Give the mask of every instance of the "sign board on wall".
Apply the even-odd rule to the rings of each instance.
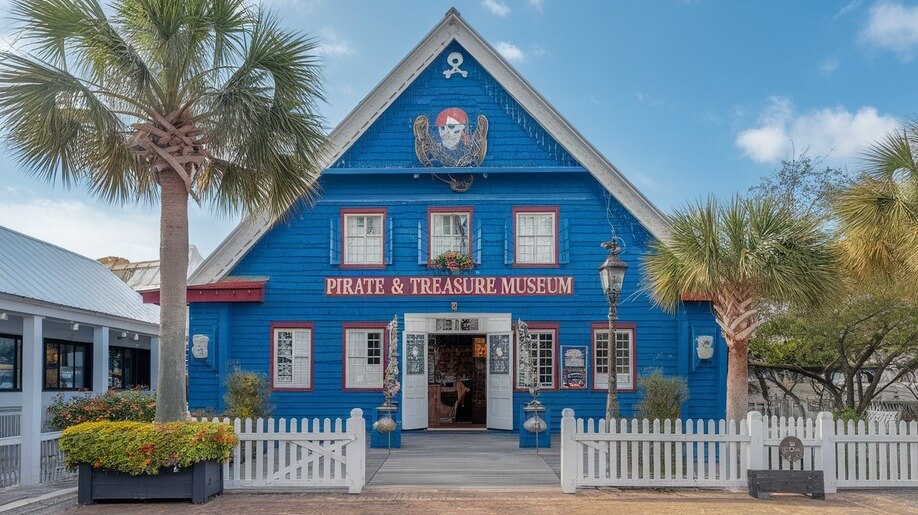
[[[460,277],[425,276],[387,276],[383,277],[325,277],[325,295],[330,296],[450,296],[458,295],[471,296],[564,296],[573,295],[574,281],[572,276],[482,276]]]
[[[586,362],[588,350],[587,346],[571,346],[563,345],[561,348],[562,365],[561,376],[561,389],[585,389],[587,379]]]

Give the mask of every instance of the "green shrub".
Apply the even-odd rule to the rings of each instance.
[[[111,390],[103,394],[86,397],[75,397],[65,401],[62,396],[58,396],[48,408],[48,425],[53,430],[62,430],[70,426],[86,422],[107,420],[112,421],[129,421],[150,422],[154,419],[155,411],[155,396],[149,392],[129,391],[117,391]]]
[[[843,420],[846,424],[849,420],[853,420],[856,422],[863,417],[857,413],[856,409],[848,407],[842,409],[833,411],[833,415],[835,420]]]
[[[267,377],[263,374],[243,370],[236,366],[226,379],[226,392],[224,398],[226,406],[225,416],[243,418],[267,418],[270,414],[271,408],[269,404],[269,398],[270,392]]]
[[[157,475],[162,467],[187,467],[197,462],[208,460],[227,461],[238,440],[231,425],[222,423],[181,421],[168,423],[116,422],[102,421],[84,423],[66,428],[60,439],[60,448],[65,454],[67,466],[73,467],[82,463],[89,463],[95,468],[114,470],[134,475],[143,474]]]
[[[654,420],[675,419],[680,418],[681,405],[688,399],[688,383],[683,377],[668,377],[663,375],[661,371],[657,370],[649,375],[641,377],[638,381],[638,385],[643,395],[636,407],[638,418]]]

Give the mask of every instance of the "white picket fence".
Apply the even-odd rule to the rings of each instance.
[[[575,419],[573,410],[564,409],[561,430],[561,475],[562,491],[573,494],[577,487],[603,486],[648,487],[700,487],[743,488],[747,486],[747,470],[823,470],[826,493],[835,493],[837,488],[918,487],[918,423],[870,422],[834,422],[830,413],[822,412],[814,419],[773,417],[765,420],[759,412],[750,412],[745,420],[739,422],[678,420],[652,421]],[[797,436],[804,445],[803,459],[792,464],[782,459],[778,451],[779,441],[788,436]]]
[[[366,429],[362,409],[355,408],[348,419],[298,419],[293,418],[243,419],[215,418],[211,420],[232,424],[239,440],[230,461],[224,464],[224,488],[232,489],[284,487],[315,488],[347,487],[350,493],[360,493],[366,481]]]

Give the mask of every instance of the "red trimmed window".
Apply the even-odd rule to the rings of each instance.
[[[271,326],[272,342],[271,362],[272,388],[277,389],[312,390],[313,336],[313,327],[311,323],[278,323]]]
[[[385,265],[385,253],[384,248],[386,211],[382,209],[342,209],[341,213],[342,233],[342,267],[381,267]]]
[[[343,362],[344,374],[344,389],[349,390],[381,390],[383,385],[386,345],[386,324],[382,323],[344,324],[344,358]]]
[[[467,207],[445,207],[441,208],[428,208],[429,259],[432,260],[446,252],[456,252],[470,256],[472,255],[471,231],[472,223],[472,209]]]
[[[624,324],[618,323],[616,327],[614,361],[616,369],[617,385],[619,390],[634,391],[636,387],[636,359],[635,328],[633,324]],[[593,388],[604,390],[608,388],[609,344],[609,332],[607,324],[594,324],[592,330],[593,354]]]
[[[529,332],[533,340],[532,355],[535,362],[541,389],[557,389],[557,352],[558,328],[556,324],[542,324],[530,323]],[[527,389],[529,385],[529,371],[524,368],[522,359],[523,350],[517,337],[517,366],[516,389]]]
[[[559,211],[558,207],[519,207],[513,209],[515,244],[515,264],[523,266],[552,266],[559,264],[559,240],[558,242]]]

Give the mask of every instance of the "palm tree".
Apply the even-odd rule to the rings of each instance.
[[[854,276],[866,282],[876,281],[885,286],[900,282],[898,290],[913,295],[918,291],[918,121],[903,123],[898,131],[887,134],[885,138],[873,144],[865,154],[866,170],[850,187],[840,195],[834,206],[838,217],[844,261]]]
[[[281,213],[313,190],[324,133],[315,105],[321,98],[319,69],[313,40],[281,28],[273,14],[238,0],[116,0],[105,9],[95,0],[13,0],[11,13],[21,31],[22,50],[0,53],[0,115],[11,147],[23,167],[50,182],[82,186],[101,200],[117,204],[159,202],[161,214],[161,346],[156,421],[178,420],[186,416],[185,375],[186,284],[188,247],[188,196],[221,212]]]
[[[714,314],[728,345],[727,414],[728,420],[741,420],[747,411],[748,367],[748,345],[753,332],[765,319],[762,307],[792,303],[819,304],[834,292],[836,285],[835,261],[829,247],[829,242],[817,219],[796,215],[786,206],[772,199],[745,199],[737,197],[724,206],[713,199],[677,213],[673,218],[670,238],[652,244],[652,253],[645,259],[648,287],[655,301],[665,309],[675,311],[684,295],[703,296],[711,301]]]

